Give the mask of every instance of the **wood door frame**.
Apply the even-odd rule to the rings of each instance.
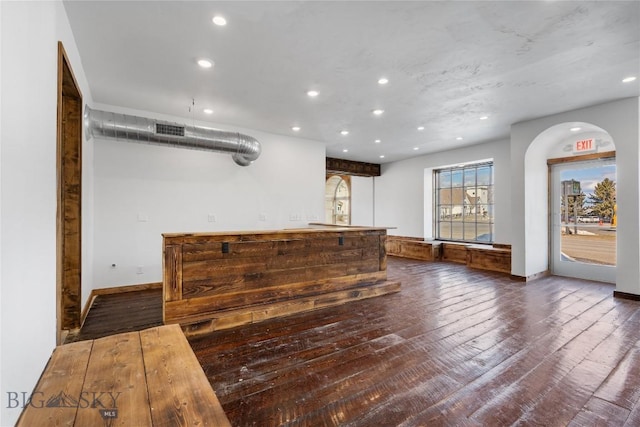
[[[77,332],[81,324],[81,239],[82,219],[81,215],[82,197],[82,95],[62,43],[58,41],[57,98],[57,157],[56,161],[57,187],[56,236],[56,336],[57,344],[61,344],[69,333]]]

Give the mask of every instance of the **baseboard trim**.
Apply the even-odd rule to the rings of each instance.
[[[94,290],[92,290],[83,308],[81,315],[80,330],[84,324],[90,308],[91,307],[96,296],[94,293]]]
[[[547,270],[528,276],[511,275],[512,280],[523,282],[529,282],[540,279],[541,278],[546,277],[551,275],[549,271],[550,270]]]
[[[157,282],[153,283],[140,284],[132,285],[120,286],[105,288],[100,288],[92,290],[92,295],[106,295],[124,293],[137,291],[152,290],[162,289],[162,282]]]
[[[640,301],[640,295],[617,291],[613,291],[613,296],[616,298],[624,299],[636,301]]]

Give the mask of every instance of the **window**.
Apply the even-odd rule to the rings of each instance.
[[[435,239],[469,242],[492,243],[494,233],[493,162],[445,168],[434,171],[435,189],[435,210],[434,214],[435,222]]]
[[[340,225],[350,225],[350,180],[348,176],[343,177],[337,176],[331,176],[327,179],[325,189],[325,219],[326,223]]]

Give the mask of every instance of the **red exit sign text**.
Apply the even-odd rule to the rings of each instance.
[[[573,148],[574,153],[596,152],[597,147],[594,139],[590,138],[592,139],[585,139],[576,141]]]

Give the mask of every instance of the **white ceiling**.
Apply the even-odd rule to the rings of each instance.
[[[393,161],[440,150],[507,137],[512,123],[621,98],[640,95],[639,80],[625,84],[620,81],[631,74],[640,78],[640,2],[524,1],[423,2],[379,1],[328,1],[324,2],[262,1],[205,2],[185,1],[68,1],[64,2],[95,102],[296,136],[326,142],[328,156],[377,163]],[[195,65],[197,58],[212,58],[216,65],[208,71]],[[219,13],[228,19],[225,27],[214,26],[211,18]],[[305,93],[312,88],[321,94],[312,100]],[[376,83],[382,75],[390,80],[384,87]],[[379,118],[371,113],[376,107],[385,110]],[[201,111],[208,107],[215,111],[211,116]],[[297,134],[290,129],[295,124],[302,128]],[[351,131],[347,137],[339,133],[344,129]],[[188,112],[194,98],[194,112]]]

